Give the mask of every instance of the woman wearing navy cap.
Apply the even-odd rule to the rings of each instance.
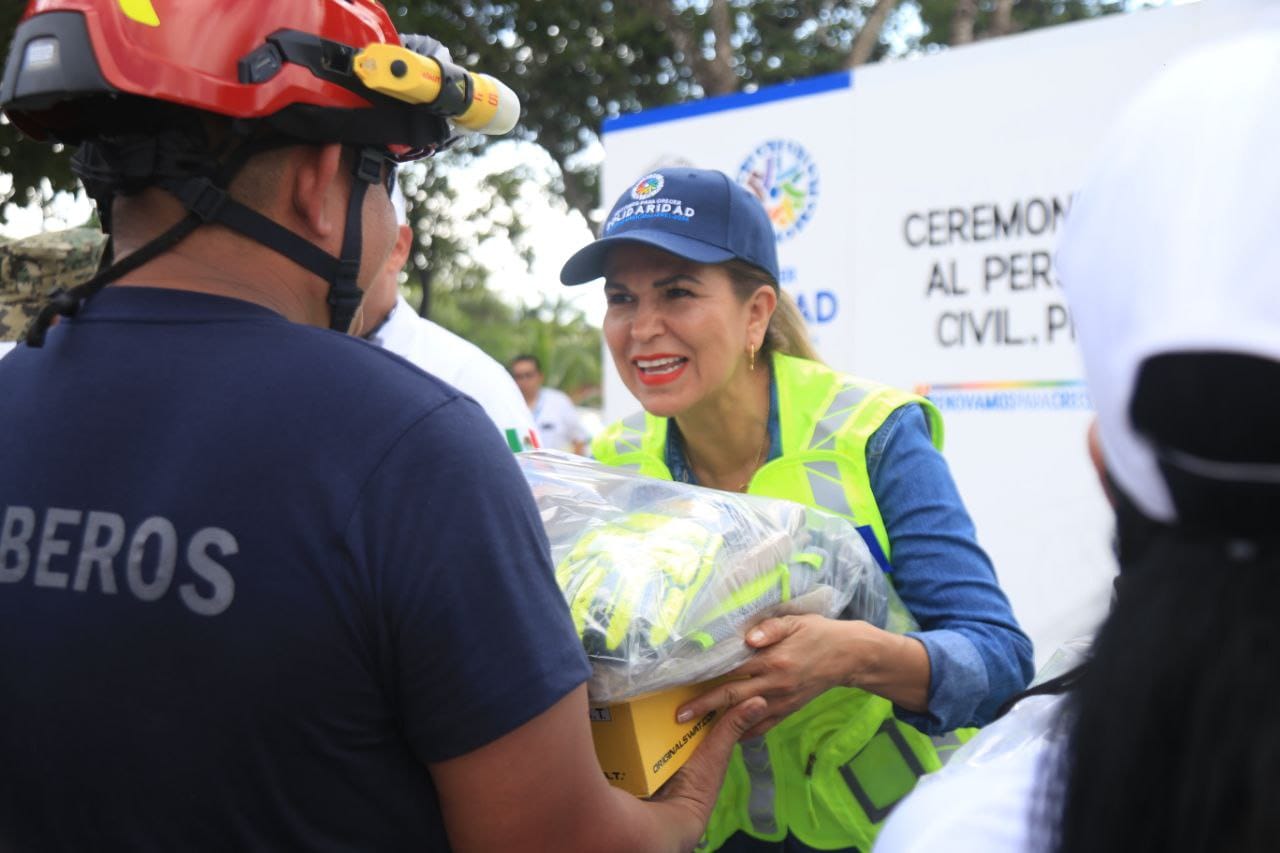
[[[755,196],[714,170],[661,169],[640,179],[616,203],[599,238],[569,259],[560,276],[566,285],[605,277],[605,337],[623,381],[646,411],[612,425],[592,443],[596,459],[665,479],[794,500],[851,518],[892,564],[894,587],[921,627],[903,636],[857,621],[801,616],[766,620],[747,637],[757,654],[737,671],[747,678],[710,691],[681,710],[682,720],[759,695],[769,702],[769,717],[752,731],[733,761],[702,850],[869,850],[881,823],[896,803],[959,742],[955,730],[984,724],[1031,676],[1031,643],[1018,627],[940,454],[942,426],[938,411],[924,398],[831,370],[815,356],[795,302],[780,290],[774,231],[767,214]]]

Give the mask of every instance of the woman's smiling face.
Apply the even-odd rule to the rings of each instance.
[[[607,258],[605,292],[608,305],[603,324],[604,335],[619,373],[627,387],[649,413],[671,418],[720,393],[746,365],[752,314],[749,302],[740,301],[728,272],[722,266],[698,264],[639,243],[624,243],[611,250]]]

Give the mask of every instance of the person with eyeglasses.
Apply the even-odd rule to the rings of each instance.
[[[590,437],[583,425],[576,406],[567,394],[557,389],[546,386],[540,358],[528,353],[515,356],[509,363],[510,371],[532,415],[542,446],[546,449],[567,451],[580,455],[585,454]]]

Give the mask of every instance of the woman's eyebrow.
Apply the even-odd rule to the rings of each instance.
[[[701,281],[694,276],[687,273],[676,273],[653,282],[651,287],[658,289],[671,286],[679,282],[686,282],[701,286]],[[604,290],[628,291],[629,287],[622,282],[606,278]]]
[[[669,286],[681,281],[685,281],[700,285],[701,283],[697,278],[689,274],[681,272],[653,282],[653,287],[660,288]]]

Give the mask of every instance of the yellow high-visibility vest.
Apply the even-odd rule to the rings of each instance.
[[[938,769],[971,729],[933,738],[894,718],[890,701],[858,689],[839,687],[826,691],[767,733],[738,745],[700,850],[715,850],[739,830],[762,840],[780,840],[789,834],[814,849],[870,848],[883,821],[923,774]],[[892,554],[885,526],[871,489],[866,463],[866,444],[889,416],[903,405],[919,404],[926,414],[935,446],[942,449],[942,419],[935,406],[922,397],[839,373],[813,361],[775,354],[771,361],[777,394],[782,455],[761,467],[751,479],[747,493],[791,500],[830,511],[871,529],[886,557]],[[665,462],[668,420],[641,412],[608,427],[592,443],[593,456],[602,462],[669,481],[673,478]]]

